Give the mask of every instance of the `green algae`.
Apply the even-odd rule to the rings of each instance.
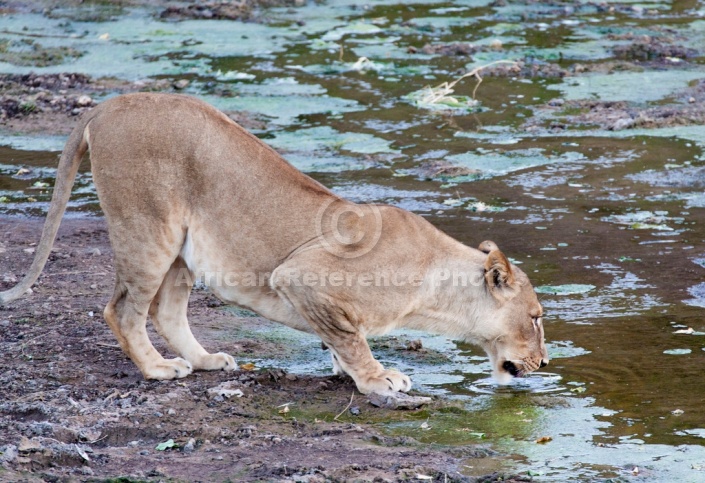
[[[288,151],[314,151],[324,149],[342,150],[360,154],[389,153],[399,153],[391,147],[392,142],[364,133],[341,133],[328,126],[299,129],[295,131],[285,131],[277,133],[272,139],[268,139],[268,144],[274,147]]]
[[[496,150],[480,150],[447,156],[446,160],[474,171],[478,175],[483,177],[500,176],[512,172],[534,167],[557,163],[575,162],[584,159],[582,153],[570,152],[558,154],[547,153],[541,148],[524,149],[500,151]]]
[[[535,291],[540,294],[563,295],[570,295],[587,293],[597,288],[593,285],[585,284],[564,284],[566,285],[548,286],[550,285],[536,287]]]
[[[619,72],[608,74],[588,74],[567,79],[560,84],[548,86],[549,89],[559,90],[564,98],[569,100],[592,99],[598,99],[604,101],[624,101],[641,103],[663,99],[680,89],[687,87],[691,81],[705,77],[705,71],[697,71],[670,70],[668,71]]]
[[[355,101],[335,97],[298,95],[284,96],[267,96],[247,95],[249,96],[231,97],[198,96],[225,111],[244,111],[263,115],[269,118],[272,124],[279,125],[290,125],[298,123],[302,116],[317,114],[333,115],[361,110],[365,108]]]

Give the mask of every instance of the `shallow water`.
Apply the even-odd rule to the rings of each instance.
[[[488,0],[420,1],[395,5],[380,0],[361,5],[353,1],[270,11],[268,25],[213,21],[160,22],[141,9],[118,9],[109,22],[82,22],[72,18],[52,19],[37,15],[9,15],[0,18],[0,37],[18,40],[29,33],[44,47],[68,46],[84,52],[80,58],[45,68],[0,63],[3,72],[77,72],[134,80],[155,75],[192,80],[187,91],[224,109],[248,111],[268,122],[268,129],[258,133],[298,166],[342,195],[359,202],[386,202],[420,213],[443,230],[472,246],[491,238],[532,278],[546,310],[545,324],[551,362],[546,370],[502,388],[490,381],[488,360],[474,347],[408,331],[372,342],[381,362],[407,372],[421,390],[443,395],[461,406],[457,411],[439,411],[380,425],[392,434],[408,434],[421,441],[459,445],[481,443],[515,456],[470,463],[466,474],[483,474],[496,469],[528,473],[546,480],[632,478],[635,466],[641,478],[657,481],[702,481],[705,477],[702,364],[705,353],[703,310],[705,306],[705,203],[702,198],[704,126],[608,131],[585,126],[527,131],[520,126],[531,116],[547,116],[533,109],[553,98],[623,100],[641,107],[683,101],[676,92],[705,77],[702,53],[675,66],[642,66],[645,72],[576,75],[561,79],[486,77],[476,92],[478,106],[444,112],[417,106],[403,97],[424,87],[452,80],[469,68],[494,60],[527,58],[567,66],[612,60],[612,47],[629,41],[608,39],[607,34],[667,35],[667,27],[694,49],[705,44],[705,7],[702,2],[639,2],[615,4],[612,12],[586,4],[513,3],[492,7]],[[45,213],[61,138],[4,135],[0,145],[0,213],[41,215]],[[327,373],[330,363],[313,337],[267,326],[260,336],[298,342],[285,357],[258,361],[258,365],[287,367],[292,372]],[[487,45],[499,40],[503,49],[482,51],[471,58],[408,53],[408,47],[459,41]],[[70,206],[72,216],[96,214],[97,204],[86,164]],[[428,352],[423,358],[398,348],[411,339],[421,339]],[[453,178],[428,164],[443,161],[469,170]],[[456,94],[471,97],[476,82],[469,78],[456,85]],[[553,440],[544,444],[534,442],[545,435]],[[17,174],[24,167],[33,168],[30,175]]]

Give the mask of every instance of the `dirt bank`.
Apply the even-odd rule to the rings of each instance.
[[[26,134],[39,133],[45,135],[68,135],[76,124],[81,114],[93,108],[107,95],[149,91],[155,92],[180,93],[189,83],[188,79],[180,79],[173,81],[166,79],[147,79],[131,82],[114,79],[96,79],[80,73],[38,74],[29,74],[0,74],[0,129],[16,133]],[[265,129],[264,123],[243,112],[225,112],[234,120],[247,129]]]

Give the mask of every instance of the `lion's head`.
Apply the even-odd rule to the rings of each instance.
[[[547,365],[549,360],[544,340],[544,330],[542,322],[543,309],[527,276],[518,268],[511,263],[492,241],[485,241],[478,248],[488,255],[484,267],[484,283],[488,298],[493,301],[492,319],[488,325],[491,329],[482,344],[491,361],[493,377],[502,385],[511,381],[512,377],[520,377]]]

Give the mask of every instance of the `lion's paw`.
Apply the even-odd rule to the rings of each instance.
[[[143,371],[144,377],[147,379],[166,380],[182,378],[187,376],[193,372],[193,367],[191,363],[182,358],[176,358],[172,359],[164,359],[157,363],[150,366]]]
[[[209,354],[201,357],[199,361],[194,362],[195,369],[204,370],[217,370],[232,371],[236,369],[237,365],[233,357],[228,354],[221,352],[213,354]]]
[[[381,395],[392,394],[398,392],[406,392],[411,389],[412,383],[409,377],[399,371],[393,370],[384,370],[372,377],[369,377],[357,383],[359,391],[365,394],[376,393]]]

